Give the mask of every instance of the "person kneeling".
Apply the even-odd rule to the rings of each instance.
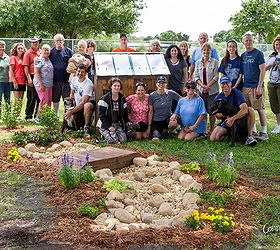
[[[176,109],[174,113],[169,120],[176,121],[179,115],[182,122],[182,130],[179,132],[178,139],[185,140],[193,140],[205,134],[206,130],[206,111],[203,99],[195,93],[196,84],[193,82],[187,82],[185,86],[186,97],[181,98],[178,102]]]
[[[70,98],[75,98],[76,106],[72,109],[66,111],[64,117],[69,118],[75,114],[77,119],[79,119],[81,126],[83,126],[85,136],[89,138],[89,128],[93,112],[94,112],[95,104],[94,96],[93,85],[92,81],[86,77],[87,74],[86,69],[87,71],[86,65],[80,64],[77,69],[76,76],[72,78],[71,85],[71,89]]]
[[[118,78],[111,78],[109,81],[110,91],[100,98],[98,102],[99,118],[97,125],[99,129],[101,136],[110,144],[114,144],[128,141],[125,131],[127,126],[133,125],[129,119],[128,120],[128,115],[127,104],[124,96],[120,92],[122,88],[122,81]]]
[[[228,129],[226,127],[230,128],[233,126],[234,122],[246,116],[247,122],[247,130],[248,136],[245,142],[245,145],[250,145],[252,146],[257,144],[257,142],[252,135],[253,127],[255,120],[254,110],[246,104],[244,96],[242,92],[234,88],[232,88],[232,84],[230,80],[227,76],[223,76],[220,80],[222,91],[219,95],[216,96],[215,100],[225,100],[229,104],[233,106],[239,110],[234,116],[229,117],[224,117],[221,113],[217,113],[216,116],[218,119],[222,119],[222,121],[213,131],[210,136],[210,141],[218,141],[222,139],[228,133]]]

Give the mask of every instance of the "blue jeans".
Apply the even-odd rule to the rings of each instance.
[[[5,102],[10,103],[11,89],[11,84],[8,82],[0,82],[0,103],[1,105],[3,95],[4,93],[4,98]]]

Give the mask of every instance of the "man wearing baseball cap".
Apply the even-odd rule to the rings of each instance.
[[[120,46],[117,48],[113,49],[112,53],[113,52],[136,52],[136,50],[132,48],[128,47],[128,39],[126,34],[122,33],[121,35],[120,33],[120,40],[119,38]]]
[[[224,100],[228,103],[239,109],[239,112],[235,115],[231,117],[226,118],[225,121],[226,126],[231,127],[235,121],[245,116],[247,117],[247,122],[248,136],[246,140],[245,145],[250,145],[252,146],[257,144],[256,138],[255,140],[252,135],[253,127],[255,120],[254,110],[246,104],[244,96],[242,92],[234,88],[232,88],[232,84],[230,80],[227,76],[223,76],[220,80],[222,91],[219,95],[216,96],[215,100],[220,100],[220,99]],[[210,136],[210,141],[218,141],[227,134],[227,129],[221,123],[214,129]],[[221,113],[216,114],[217,119],[224,119]]]

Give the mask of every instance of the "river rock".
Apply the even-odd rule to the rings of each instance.
[[[104,225],[105,225],[107,230],[113,230],[117,223],[118,225],[120,222],[118,219],[114,218],[109,218],[105,220]]]
[[[34,152],[32,156],[32,158],[38,160],[43,158],[43,154],[35,152]]]
[[[149,213],[143,212],[143,210],[140,214],[141,221],[144,223],[148,223],[148,224],[152,223],[153,219],[153,215]]]
[[[62,147],[69,148],[67,147],[72,147],[73,145],[71,142],[67,141],[63,141],[59,143]]]
[[[152,184],[158,184],[162,185],[164,181],[164,178],[162,176],[158,176],[153,178],[150,180],[151,185]]]
[[[172,174],[172,178],[177,181],[179,180],[179,179],[183,174],[184,173],[179,170],[175,169]]]
[[[185,193],[182,198],[182,203],[184,207],[186,207],[190,204],[195,204],[199,199],[200,198],[198,194],[194,193]]]
[[[132,223],[128,225],[129,231],[132,232],[137,231],[141,228],[140,227],[139,223]]]
[[[125,198],[123,201],[123,202],[126,206],[130,205],[134,205],[135,203],[135,201],[133,199],[129,198]]]
[[[148,203],[151,207],[154,207],[159,208],[160,206],[164,201],[164,200],[161,195],[158,195],[151,197]]]
[[[27,150],[24,148],[20,147],[19,146],[18,151],[21,157],[22,156],[26,156],[27,154]]]
[[[108,195],[106,197],[107,200],[113,200],[122,201],[124,198],[123,194],[117,190],[114,190],[110,191]]]
[[[135,219],[135,217],[130,213],[126,210],[121,208],[120,208],[116,209],[116,210],[114,214],[115,218],[116,218],[121,222],[126,223],[130,224],[128,223],[133,223]]]
[[[191,184],[195,182],[195,181],[192,177],[191,175],[187,174],[183,174],[183,175],[179,177],[179,180],[182,186],[188,190]]]
[[[38,150],[38,149],[34,143],[27,143],[29,144],[25,145],[25,150],[28,151],[33,152],[37,152]]]
[[[142,181],[145,177],[145,173],[141,171],[138,171],[134,173],[134,179],[137,181]]]
[[[146,158],[140,157],[135,157],[133,160],[133,164],[137,165],[135,166],[143,167],[147,165],[148,160]]]
[[[108,218],[108,214],[104,212],[104,213],[99,214],[95,219],[95,222],[102,224],[105,224],[105,222]]]
[[[150,188],[153,193],[168,193],[169,191],[167,188],[159,184],[153,184]]]
[[[127,224],[117,224],[116,227],[116,232],[121,233],[129,233],[129,228]]]
[[[173,210],[170,204],[166,202],[165,202],[161,204],[159,208],[159,214],[166,216],[169,216],[173,214]]]
[[[91,144],[86,143],[78,142],[74,144],[75,147],[83,149],[85,149]]]
[[[109,208],[124,208],[124,204],[118,201],[112,200],[106,200],[105,203],[106,207]]]

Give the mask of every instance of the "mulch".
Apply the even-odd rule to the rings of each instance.
[[[257,187],[248,180],[240,178],[237,183],[232,186],[235,191],[234,195],[236,199],[232,199],[231,203],[226,207],[235,214],[236,227],[232,232],[224,234],[216,232],[208,225],[199,230],[192,230],[185,228],[179,228],[175,227],[160,229],[149,228],[134,232],[123,234],[112,231],[93,231],[92,226],[97,224],[91,219],[77,215],[76,209],[82,203],[87,203],[94,204],[101,198],[106,196],[106,192],[102,188],[102,183],[99,181],[92,183],[83,183],[73,190],[66,190],[58,183],[57,176],[57,167],[51,165],[43,164],[31,159],[21,158],[19,162],[15,163],[7,161],[7,152],[15,146],[11,143],[1,144],[0,155],[0,167],[4,170],[11,170],[26,174],[40,180],[48,186],[45,192],[48,201],[48,205],[55,208],[55,213],[52,218],[54,226],[45,232],[43,240],[48,240],[56,242],[71,244],[76,248],[101,248],[124,249],[130,246],[136,246],[140,247],[146,244],[167,245],[172,245],[186,249],[200,249],[207,247],[218,248],[225,244],[230,244],[239,245],[250,239],[252,231],[252,226],[258,223],[252,219],[253,210],[252,203],[260,199],[264,194],[268,194],[268,190],[261,186]],[[214,183],[207,180],[203,172],[194,176],[195,179],[202,184],[204,189],[210,191],[222,192],[223,188],[218,188]],[[178,160],[177,158],[168,156],[167,160]],[[152,153],[140,152],[144,157]]]

